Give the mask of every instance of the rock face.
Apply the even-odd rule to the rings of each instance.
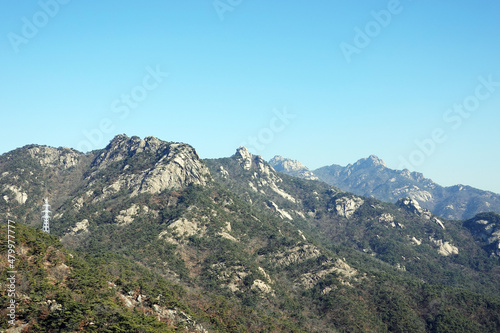
[[[350,218],[355,212],[364,202],[364,200],[358,197],[351,196],[353,197],[343,197],[336,200],[335,205],[335,209],[338,215],[348,218]]]
[[[420,206],[417,200],[407,197],[401,199],[397,201],[396,205],[401,208],[409,212],[422,217],[428,220],[431,220],[442,228],[443,230],[446,229],[443,222],[436,217],[428,210],[424,208],[420,207]]]
[[[430,238],[431,243],[432,243],[438,247],[438,253],[442,255],[443,256],[448,256],[458,254],[459,252],[458,248],[449,243],[449,242],[438,239]]]
[[[320,282],[323,278],[329,274],[334,273],[338,274],[340,282],[343,284],[350,285],[349,280],[358,274],[357,270],[348,265],[346,262],[340,259],[336,259],[334,262],[333,260],[324,262],[320,270],[313,272],[309,272],[305,273],[300,276],[299,282],[302,287],[306,289],[311,289]],[[325,288],[322,292],[323,294],[327,294],[333,289],[329,288]]]
[[[475,216],[475,217],[464,222],[464,226],[468,228],[474,236],[480,243],[487,252],[492,256],[500,257],[500,215],[493,213],[483,213]]]
[[[429,216],[432,214],[426,209],[421,208],[418,202],[414,199],[407,197],[397,200],[396,205],[399,207],[419,216]]]
[[[409,197],[418,201],[422,207],[431,211],[436,215],[448,219],[468,219],[481,212],[490,211],[500,212],[500,195],[494,193],[473,188],[469,186],[458,185],[449,187],[443,187],[426,178],[420,173],[403,170],[394,170],[387,167],[384,161],[372,155],[344,167],[337,165],[326,166],[312,171],[322,181],[346,191],[362,196],[371,197],[388,202],[394,202],[403,197]]]
[[[236,160],[244,170],[252,172],[251,180],[248,184],[249,188],[256,192],[264,194],[270,190],[281,197],[292,203],[296,203],[298,201],[294,197],[279,187],[283,180],[275,170],[259,155],[253,155],[244,147],[239,147],[232,158]],[[289,219],[292,219],[286,211],[281,210],[279,214]],[[273,204],[267,205],[276,211],[279,211],[273,202]]]
[[[267,204],[270,209],[275,212],[279,214],[279,216],[283,219],[293,220],[292,216],[287,212],[284,210],[280,209],[278,205],[272,201],[268,201]]]
[[[293,160],[277,155],[268,162],[276,171],[284,173],[289,175],[298,177],[310,180],[320,180],[317,176],[299,161]]]
[[[118,298],[127,308],[145,313],[154,315],[159,322],[167,322],[176,326],[181,325],[185,326],[185,331],[199,333],[209,333],[202,325],[198,323],[189,315],[179,309],[165,306],[161,306],[154,303],[159,301],[159,299],[152,299],[147,295],[140,294],[132,291],[127,294],[119,291],[115,284],[111,284],[109,288],[115,292]]]
[[[28,196],[22,189],[16,186],[12,185],[4,185],[3,190],[3,192],[9,191],[12,193],[9,197],[7,194],[3,196],[3,199],[7,202],[8,202],[12,199],[16,201],[20,204],[23,204],[27,202]]]
[[[273,288],[263,281],[258,279],[255,279],[251,287],[251,290],[255,290],[261,293],[268,294],[273,292]]]
[[[56,148],[44,146],[28,146],[28,152],[32,158],[37,160],[41,166],[50,166],[48,167],[62,166],[62,168],[67,169],[78,165],[79,161],[83,154],[69,148]]]
[[[106,148],[96,154],[89,166],[82,181],[82,188],[78,195],[71,200],[71,206],[75,211],[79,211],[88,204],[102,203],[114,196],[119,195],[123,197],[134,198],[142,194],[159,194],[164,191],[180,189],[192,185],[205,185],[212,179],[209,170],[191,146],[186,144],[166,142],[153,137],[142,138],[117,135]],[[109,220],[123,227],[133,223],[139,217],[158,217],[158,211],[152,210],[143,205],[132,204],[121,211]],[[94,218],[89,218],[91,226]]]
[[[147,137],[142,140],[137,137],[130,138],[124,135],[119,135],[112,140],[102,153],[97,156],[92,164],[93,171],[89,177],[90,182],[94,183],[107,174],[109,170],[117,170],[119,175],[103,188],[104,197],[110,194],[115,193],[123,189],[133,189],[132,197],[142,193],[157,194],[168,189],[180,188],[190,184],[205,185],[210,179],[210,172],[192,147],[186,144],[165,142],[153,137]]]
[[[235,158],[239,161],[242,168],[246,170],[250,170],[252,166],[253,159],[253,155],[248,151],[246,147],[239,147],[236,152],[235,154]]]
[[[316,258],[321,255],[321,251],[316,247],[312,245],[304,245],[300,246],[297,246],[289,249],[285,252],[280,252],[273,254],[273,256],[269,258],[272,262],[279,266],[283,266],[285,267],[294,264],[300,263],[310,259]]]
[[[141,206],[136,204],[132,204],[128,209],[121,210],[118,215],[115,216],[115,222],[122,226],[130,224],[134,221],[137,216],[142,215],[147,215],[148,213],[152,216],[158,216],[158,211],[150,210],[148,206]]]
[[[89,223],[88,219],[85,219],[81,221],[76,223],[75,226],[76,227],[70,228],[70,234],[72,235],[76,235],[76,234],[81,232],[86,233],[88,232]]]

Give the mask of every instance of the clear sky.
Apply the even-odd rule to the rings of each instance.
[[[8,1],[3,2],[0,14],[0,107],[1,113],[0,154],[30,143],[71,147],[84,151],[102,148],[117,134],[156,136],[163,140],[185,142],[193,145],[202,158],[229,157],[241,144],[267,159],[280,155],[299,160],[311,169],[332,164],[346,165],[374,153],[385,161],[390,168],[418,171],[442,185],[464,184],[500,193],[500,130],[500,2],[488,0],[468,1],[452,0],[368,0],[269,1],[259,0],[203,0],[88,1],[68,0]]]

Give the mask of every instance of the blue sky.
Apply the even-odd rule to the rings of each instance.
[[[258,0],[90,1],[65,0],[17,1],[4,2],[0,17],[0,108],[1,112],[0,153],[33,143],[84,150],[103,148],[115,134],[156,136],[164,140],[185,142],[194,146],[202,158],[231,156],[242,143],[268,160],[277,154],[299,160],[312,169],[331,164],[345,165],[372,154],[379,156],[392,168],[410,168],[443,185],[464,184],[500,193],[499,123],[500,119],[500,3],[493,1],[433,1],[417,0],[363,1],[331,0],[279,2]]]

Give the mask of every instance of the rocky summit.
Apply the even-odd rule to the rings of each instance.
[[[482,213],[464,221],[451,220],[437,216],[415,197],[404,191],[395,203],[381,201],[371,196],[362,196],[315,179],[301,163],[275,156],[271,164],[240,146],[232,156],[202,160],[191,145],[149,137],[141,138],[118,135],[105,148],[84,154],[71,149],[29,145],[0,156],[0,236],[7,240],[9,224],[16,222],[16,260],[13,265],[5,255],[0,258],[0,267],[16,266],[18,272],[16,319],[12,327],[2,321],[0,329],[8,332],[322,332],[497,332],[500,326],[499,245],[499,216],[494,213]],[[388,171],[382,160],[370,155],[345,169],[337,168],[334,174],[343,175],[347,172],[359,177],[359,187],[376,188],[377,181],[368,176],[374,169],[383,180]],[[51,205],[50,234],[41,231],[40,213],[46,197]],[[430,182],[419,175],[401,172],[400,176],[418,182]],[[7,288],[0,291],[1,299],[8,299]],[[6,317],[5,307],[0,314]]]
[[[294,176],[310,180],[318,180],[319,178],[305,166],[301,162],[294,160],[288,159],[278,155],[270,159],[269,163],[275,170],[281,172]]]
[[[136,136],[131,138],[121,135],[114,138],[104,151],[96,157],[91,166],[92,170],[86,179],[91,184],[104,175],[108,175],[110,170],[120,169],[124,171],[116,177],[108,177],[106,187],[102,189],[102,193],[118,192],[122,189],[133,189],[131,195],[135,196],[141,193],[159,193],[167,189],[179,188],[190,184],[205,185],[209,179],[209,172],[194,149],[190,145],[179,143],[170,143],[164,142],[154,137],[147,137],[142,140]]]

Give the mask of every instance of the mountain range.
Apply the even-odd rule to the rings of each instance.
[[[456,185],[448,187],[443,187],[429,179],[425,178],[423,174],[406,170],[394,170],[387,167],[384,161],[374,155],[343,167],[335,164],[311,171],[300,162],[278,156],[268,161],[276,170],[291,175],[308,179],[319,179],[331,185],[339,187],[343,190],[363,196],[376,198],[383,201],[394,202],[403,197],[409,197],[418,201],[421,206],[444,218],[458,220],[471,218],[479,213],[492,211],[500,214],[500,195],[495,193],[478,189],[464,185]]]
[[[7,220],[15,221],[19,227],[16,242],[18,279],[16,320],[14,327],[2,321],[0,329],[10,332],[23,330],[27,332],[497,332],[500,328],[500,215],[489,211],[460,221],[446,219],[421,206],[417,200],[405,195],[393,203],[355,194],[317,179],[306,171],[293,176],[277,171],[262,158],[241,147],[230,157],[202,160],[192,146],[184,143],[163,141],[154,137],[139,138],[119,134],[105,148],[84,154],[73,149],[31,145],[0,155],[0,233],[3,240],[7,237]],[[46,196],[52,206],[51,235],[41,232],[40,212]],[[6,256],[1,256],[2,281],[6,281],[9,264]],[[0,294],[5,305],[10,299],[3,287]],[[7,309],[1,308],[0,315],[6,319]],[[2,241],[2,254],[8,246]]]

